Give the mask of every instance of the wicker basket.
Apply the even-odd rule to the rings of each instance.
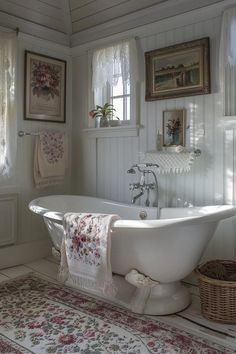
[[[208,319],[217,321],[223,323],[227,323],[236,324],[236,262],[227,260],[214,260],[198,266],[195,271],[198,277],[202,314]],[[216,268],[220,269],[217,275]],[[221,280],[221,278],[225,279],[227,280]]]

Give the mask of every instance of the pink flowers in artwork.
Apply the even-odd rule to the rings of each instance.
[[[32,60],[32,79],[31,81],[32,93],[38,97],[42,97],[46,99],[54,98],[55,96],[59,96],[59,87],[61,74],[61,70],[59,66],[54,64],[48,63],[38,60]]]
[[[167,131],[167,135],[172,136],[170,135],[177,134],[180,132],[181,128],[181,122],[179,118],[177,117],[176,119],[172,119],[168,120],[167,124],[166,125]]]

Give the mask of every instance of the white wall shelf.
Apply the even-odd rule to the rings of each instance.
[[[157,173],[161,174],[178,173],[184,173],[189,172],[194,161],[195,157],[200,156],[201,152],[199,149],[194,151],[188,151],[178,152],[174,151],[168,152],[170,151],[151,151],[140,153],[141,162],[146,163],[153,163],[159,166]]]

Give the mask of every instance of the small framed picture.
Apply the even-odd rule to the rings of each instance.
[[[172,147],[182,145],[180,146],[185,146],[185,109],[179,109],[175,110],[169,110],[163,111],[163,146],[168,147]]]
[[[65,123],[66,95],[66,61],[27,51],[25,51],[25,112],[24,119],[29,120],[36,120],[61,123]]]
[[[200,39],[171,46],[150,51],[145,53],[146,69],[146,101],[165,99],[186,96],[207,94],[210,93],[210,76],[209,43],[209,37]]]

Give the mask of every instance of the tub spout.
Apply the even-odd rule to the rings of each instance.
[[[143,188],[140,193],[139,193],[135,196],[132,198],[131,203],[134,204],[136,200],[140,198],[144,193],[144,192]]]

